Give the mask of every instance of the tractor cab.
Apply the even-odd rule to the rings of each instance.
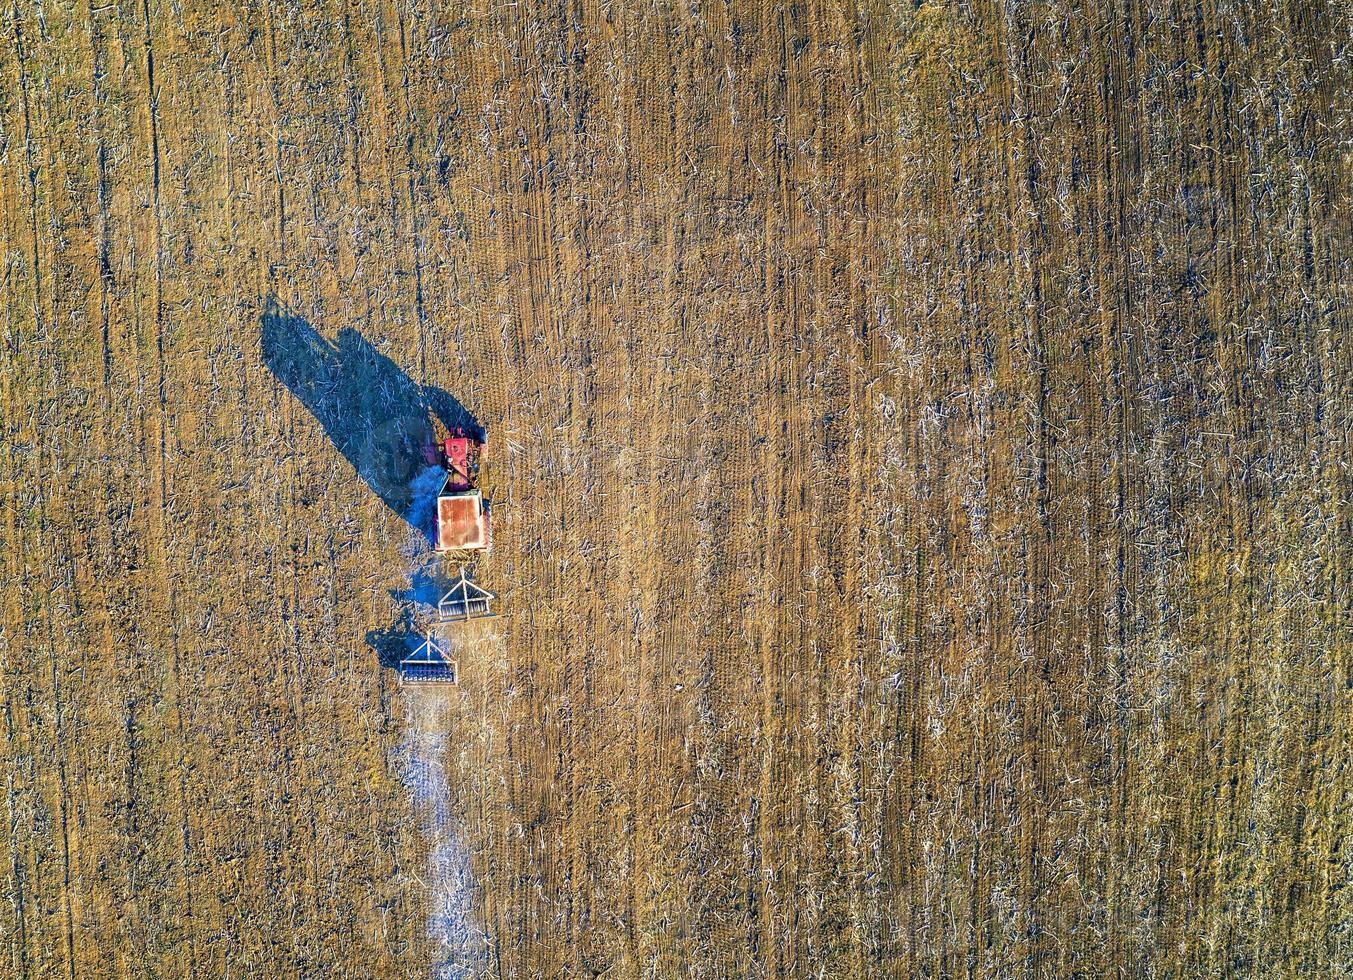
[[[487,506],[477,485],[480,465],[485,446],[483,442],[458,428],[438,445],[436,454],[448,474],[437,498],[436,552],[487,550],[490,546],[490,530]]]

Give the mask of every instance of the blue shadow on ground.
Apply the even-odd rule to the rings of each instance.
[[[376,653],[380,664],[385,667],[397,667],[400,660],[411,652],[424,636],[415,629],[414,612],[421,605],[430,613],[435,612],[438,601],[451,587],[453,581],[445,575],[439,562],[433,562],[411,571],[408,590],[390,590],[390,596],[399,604],[400,618],[392,627],[368,632],[365,637],[366,642]]]
[[[412,652],[415,645],[421,641],[421,634],[417,633],[410,609],[406,606],[401,611],[399,620],[390,627],[367,632],[364,639],[368,646],[376,653],[378,664],[384,668],[397,669],[401,660]]]
[[[449,430],[459,427],[482,438],[483,430],[475,416],[448,391],[418,383],[352,328],[341,329],[331,342],[305,320],[269,298],[262,313],[260,342],[263,361],[278,380],[304,405],[374,493],[401,518],[408,520],[412,482],[425,464],[422,450],[436,421]]]

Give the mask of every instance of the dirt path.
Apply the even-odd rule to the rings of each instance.
[[[411,795],[429,851],[424,874],[410,874],[419,887],[427,909],[427,927],[434,944],[433,965],[429,975],[437,980],[454,980],[481,975],[487,967],[488,947],[483,926],[478,921],[473,873],[463,829],[453,817],[447,755],[457,747],[447,743],[452,726],[448,715],[460,708],[459,699],[453,692],[437,687],[408,687],[400,693],[405,713],[405,731],[399,753],[404,782]]]

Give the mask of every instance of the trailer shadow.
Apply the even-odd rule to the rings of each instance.
[[[423,449],[436,421],[449,430],[460,427],[482,439],[484,432],[475,416],[448,391],[417,383],[354,329],[344,327],[331,342],[303,318],[285,309],[275,298],[269,297],[261,317],[260,345],[263,361],[276,378],[304,405],[371,490],[401,518],[409,522],[413,480],[424,466]]]
[[[369,631],[365,637],[366,644],[375,652],[381,667],[396,668],[401,659],[408,655],[423,637],[417,626],[415,615],[420,606],[426,607],[429,613],[435,610],[439,600],[453,584],[434,564],[414,570],[410,575],[409,588],[389,590],[389,594],[399,608],[399,617],[390,627]]]
[[[378,663],[381,668],[398,669],[400,661],[411,653],[417,642],[421,640],[421,636],[416,629],[411,615],[406,608],[397,622],[388,628],[368,631],[364,638],[366,643],[376,654]]]
[[[455,580],[442,570],[440,563],[433,563],[410,572],[409,588],[401,590],[391,590],[390,595],[396,602],[407,605],[428,607],[434,611],[441,597],[449,591]]]

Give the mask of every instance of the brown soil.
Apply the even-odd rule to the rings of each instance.
[[[411,563],[404,511],[428,391],[488,428],[495,550],[475,568],[507,613],[465,650],[448,714],[452,808],[469,852],[490,974],[503,977],[1335,976],[1353,969],[1349,756],[1353,542],[1348,7],[1324,2],[787,4],[179,3],[121,0],[104,5],[16,3],[0,14],[0,560],[6,846],[0,873],[0,975],[34,977],[422,977],[437,954],[427,929],[428,842],[396,763],[409,707],[372,643],[398,634]]]

